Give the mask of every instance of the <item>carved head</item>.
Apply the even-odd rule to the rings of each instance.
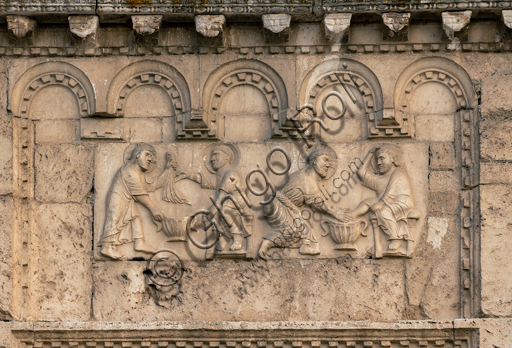
[[[394,146],[386,145],[379,150],[376,155],[377,159],[377,164],[378,170],[380,174],[385,174],[389,172],[393,167],[401,167],[401,161],[402,157],[400,149]]]
[[[326,178],[328,174],[329,170],[331,166],[330,159],[327,153],[321,150],[317,150],[312,152],[308,157],[307,162],[309,168],[313,168],[322,178]]]
[[[384,13],[382,16],[384,24],[385,25],[392,31],[396,33],[397,33],[401,30],[406,26],[408,25],[410,17],[410,13]]]
[[[177,151],[174,147],[172,150],[167,153],[168,158],[167,159],[168,163],[169,161],[171,166],[175,171],[177,169],[177,165],[178,155]]]
[[[130,160],[136,161],[143,171],[148,171],[152,163],[155,163],[156,159],[156,152],[153,146],[146,144],[141,144],[136,147],[132,152]]]
[[[226,166],[226,165],[230,165],[233,161],[234,155],[231,149],[227,146],[223,145],[219,145],[214,148],[211,153],[211,162],[213,169],[217,171],[218,170]]]

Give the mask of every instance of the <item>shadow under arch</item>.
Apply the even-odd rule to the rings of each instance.
[[[343,114],[348,110],[352,110],[356,109],[363,110],[368,120],[368,135],[371,135],[369,129],[372,125],[378,114],[381,114],[383,109],[383,95],[380,83],[376,75],[365,65],[355,60],[342,58],[327,60],[317,65],[307,73],[301,84],[299,95],[299,108],[307,105],[311,105],[317,114],[321,114],[321,110],[317,110],[318,100],[326,91],[336,86],[342,86],[341,90],[336,94],[343,106]]]
[[[444,85],[450,89],[457,104],[459,110],[464,109],[473,109],[477,107],[478,103],[478,99],[472,82],[466,71],[458,64],[446,58],[440,57],[426,57],[418,60],[408,66],[399,77],[395,86],[394,99],[394,104],[395,112],[410,113],[411,99],[416,89],[425,83],[436,82]]]
[[[265,63],[256,60],[248,59],[242,59],[230,62],[221,66],[212,72],[205,83],[203,90],[202,107],[204,112],[202,119],[210,137],[218,137],[217,115],[220,111],[222,100],[232,88],[243,85],[249,85],[259,90],[263,95],[266,101],[270,115],[272,124],[272,136],[277,137],[286,136],[286,131],[282,129],[287,119],[286,117],[288,108],[288,97],[286,87],[280,75],[271,67]]]
[[[88,77],[79,69],[71,64],[63,62],[45,62],[34,66],[26,71],[16,82],[13,89],[11,97],[11,109],[15,117],[29,118],[31,104],[36,94],[46,87],[60,85],[70,90],[75,96],[77,100],[80,112],[80,117],[88,116],[95,113],[95,94],[94,89]]]
[[[175,68],[166,63],[154,60],[143,60],[130,64],[117,73],[110,85],[107,100],[107,112],[118,117],[123,117],[125,113],[126,102],[131,93],[141,86],[155,86],[161,88],[168,96],[173,108],[178,124],[185,118],[190,117],[191,105],[191,99],[188,85],[182,74]],[[157,116],[173,116],[171,115],[154,115]]]

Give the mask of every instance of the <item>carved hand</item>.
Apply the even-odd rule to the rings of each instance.
[[[175,173],[175,182],[177,182],[184,179],[190,179],[190,176],[191,174],[185,171],[180,171]]]
[[[156,221],[162,221],[164,218],[164,216],[161,210],[157,208],[156,208],[152,211],[153,219]]]
[[[378,202],[371,206],[370,209],[373,213],[375,213],[384,207],[385,203],[382,201],[378,201]]]

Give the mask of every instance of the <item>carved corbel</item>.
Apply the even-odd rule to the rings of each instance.
[[[143,45],[147,44],[152,45],[158,45],[158,35],[157,33],[160,28],[162,20],[163,15],[133,15],[131,17],[134,30],[136,34],[136,44]]]
[[[97,16],[69,16],[68,19],[71,33],[77,38],[80,43],[85,44],[95,45],[96,41],[96,36],[99,26],[99,20]]]
[[[505,37],[509,38],[511,36],[512,28],[512,10],[503,10],[502,13],[502,19],[503,23],[502,28],[502,34],[503,38],[501,39],[505,39]]]
[[[324,19],[324,23],[325,35],[328,42],[335,44],[335,43],[348,42],[348,38],[349,30],[352,14],[350,13],[332,13],[330,14],[325,14]]]
[[[11,40],[19,44],[21,40],[29,44],[33,41],[33,34],[36,25],[36,21],[25,16],[14,16],[10,15],[6,17],[8,29],[11,35]]]
[[[291,15],[287,14],[266,14],[262,16],[266,39],[267,43],[274,44],[284,43],[289,41],[290,31]]]
[[[457,43],[464,42],[468,40],[468,32],[472,11],[468,10],[467,11],[457,12],[442,12],[442,18],[444,33],[443,37],[449,40],[453,43]]]
[[[196,31],[201,34],[201,37],[199,38],[200,44],[208,46],[225,46],[225,37],[224,33],[226,22],[225,16],[221,15],[196,15],[194,18],[196,27]]]
[[[390,41],[408,41],[408,35],[409,23],[411,15],[410,13],[383,13],[382,18],[384,26],[383,35],[383,40]]]

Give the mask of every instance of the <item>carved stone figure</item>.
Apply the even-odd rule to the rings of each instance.
[[[344,37],[348,37],[348,32],[352,15],[351,13],[330,13],[324,15],[324,23],[325,35],[327,39],[330,43],[340,43]]]
[[[117,251],[114,246],[134,242],[135,251],[154,254],[155,250],[145,242],[142,220],[136,203],[140,203],[150,211],[155,221],[161,221],[165,218],[161,211],[147,194],[163,186],[168,179],[167,170],[174,161],[168,160],[166,168],[155,180],[148,179],[146,175],[156,167],[156,152],[152,145],[146,144],[141,144],[132,151],[130,159],[118,170],[112,182],[107,198],[106,218],[100,242],[102,255],[113,259],[120,259],[124,256]]]
[[[408,41],[408,30],[409,22],[411,15],[410,13],[396,13],[392,12],[390,13],[383,13],[382,15],[383,23],[387,30],[384,30],[383,35],[383,40],[398,41]]]
[[[331,216],[340,221],[347,219],[346,213],[335,209],[332,205],[328,204],[329,195],[321,184],[323,180],[329,179],[335,171],[337,166],[337,157],[333,150],[327,146],[312,151],[307,157],[305,167],[293,173],[277,192],[276,197],[268,205],[264,206],[263,215],[271,227],[270,231],[263,237],[263,241],[259,249],[258,254],[261,258],[266,259],[271,248],[281,247],[300,247],[299,252],[304,255],[316,255],[320,254],[315,236],[302,217],[299,208],[305,205]]]
[[[355,218],[370,212],[370,219],[373,226],[375,238],[375,256],[380,258],[384,255],[391,256],[412,256],[414,244],[414,226],[409,225],[410,220],[416,220],[420,217],[414,209],[411,186],[409,176],[403,168],[401,149],[391,145],[387,145],[380,148],[376,147],[369,151],[357,173],[363,185],[375,191],[377,196],[363,200],[350,214]],[[375,155],[376,158],[378,174],[372,173],[370,166]],[[379,238],[382,232],[386,237],[387,243]],[[386,250],[382,253],[383,243]],[[405,254],[402,248],[405,242]]]
[[[197,32],[206,37],[212,38],[218,36],[222,32],[223,32],[226,21],[225,17],[222,15],[196,15],[194,18]]]
[[[219,253],[226,250],[229,242],[231,242],[226,253],[245,253],[246,249],[244,241],[244,237],[248,237],[250,234],[245,227],[243,220],[243,216],[247,213],[248,207],[241,194],[245,188],[244,181],[239,173],[236,169],[237,163],[233,150],[227,145],[218,145],[211,150],[209,162],[215,174],[213,175],[208,175],[201,173],[190,174],[186,175],[187,178],[200,184],[202,188],[215,190],[214,196],[211,199],[213,204],[208,209],[209,213],[206,218],[209,222],[214,219],[219,222],[224,231],[217,231],[220,235],[219,240],[215,247],[215,251]],[[221,213],[218,208],[222,209],[222,215]]]

